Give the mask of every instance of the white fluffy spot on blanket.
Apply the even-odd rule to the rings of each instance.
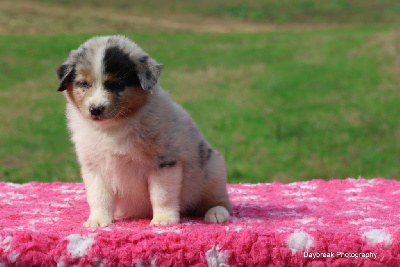
[[[206,256],[207,266],[212,267],[228,266],[229,256],[230,258],[230,254],[229,252],[220,250],[218,247],[213,247],[213,248],[206,252]]]
[[[303,231],[296,231],[290,235],[287,240],[287,246],[292,250],[292,254],[298,251],[301,251],[305,249],[308,250],[309,248],[314,246],[314,241],[312,237],[310,235]]]
[[[315,218],[305,218],[301,219],[295,220],[303,224],[307,224],[316,220]]]
[[[9,252],[8,256],[8,260],[12,263],[15,263],[17,258],[19,255],[19,253],[15,251],[12,251],[11,252],[11,242],[12,242],[14,238],[11,236],[7,236],[3,238],[0,235],[0,244],[1,248],[3,248],[5,252]]]
[[[386,233],[384,230],[380,229],[373,229],[363,234],[363,237],[373,245],[380,244],[378,243],[385,242],[384,245],[385,249],[388,249],[392,244],[392,240],[391,235]]]
[[[86,250],[95,242],[94,237],[95,236],[88,237],[82,236],[78,234],[72,234],[67,237],[69,241],[69,243],[67,247],[68,250],[71,254],[73,258],[79,258],[85,255],[86,254]]]

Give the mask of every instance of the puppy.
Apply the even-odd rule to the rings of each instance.
[[[226,188],[226,170],[223,156],[210,146],[189,115],[178,105],[170,100],[169,95],[158,84],[163,65],[159,64],[135,43],[123,36],[92,37],[77,49],[72,51],[66,61],[58,67],[57,72],[60,82],[58,90],[63,92],[67,100],[66,110],[68,125],[75,148],[87,194],[87,200],[90,207],[90,216],[83,226],[92,227],[101,227],[110,225],[116,217],[152,218],[151,225],[164,225],[178,223],[181,215],[205,216],[205,222],[220,223],[227,221],[231,208]]]

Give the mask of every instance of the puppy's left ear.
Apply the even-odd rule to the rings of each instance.
[[[67,61],[65,63],[57,67],[57,74],[58,78],[60,81],[59,87],[58,87],[57,91],[62,91],[66,90],[70,82],[71,84],[74,78],[74,69],[72,65]]]
[[[147,55],[145,55],[137,60],[135,63],[136,63],[136,69],[139,81],[142,87],[145,91],[151,91],[153,87],[157,84],[163,68],[163,64],[158,64],[155,60]]]

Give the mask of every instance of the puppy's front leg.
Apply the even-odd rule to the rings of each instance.
[[[150,225],[164,225],[178,223],[180,219],[180,195],[182,179],[182,165],[174,162],[174,165],[169,164],[160,168],[152,173],[149,177],[149,189],[153,212],[153,218]]]
[[[102,227],[106,226],[111,225],[113,220],[114,202],[114,198],[112,193],[110,189],[106,185],[103,179],[97,174],[92,171],[82,170],[82,174],[85,185],[88,203],[90,207],[90,214],[88,220],[84,224],[84,226],[89,227]]]

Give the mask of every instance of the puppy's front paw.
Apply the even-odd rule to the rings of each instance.
[[[175,214],[163,214],[161,215],[155,215],[151,221],[150,225],[166,225],[179,223],[180,220],[179,215]]]
[[[219,206],[215,206],[207,211],[204,218],[205,222],[212,223],[221,223],[226,222],[229,217],[229,213],[227,209],[225,207]]]
[[[112,224],[112,219],[108,218],[93,218],[89,217],[89,218],[83,225],[83,226],[88,227],[103,227],[108,226]]]

